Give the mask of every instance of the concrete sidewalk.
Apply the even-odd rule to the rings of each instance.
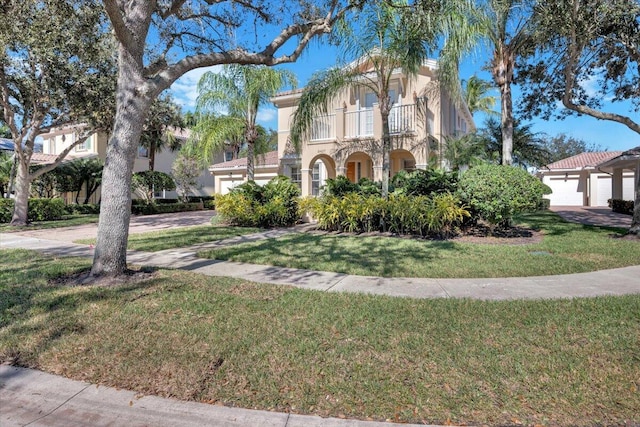
[[[387,427],[398,424],[331,418],[322,418],[318,416],[301,415],[219,406],[151,396],[141,396],[131,391],[119,390],[110,387],[93,385],[34,370],[4,365],[0,365],[0,423],[1,427],[46,426],[68,427],[73,426],[138,426],[171,427],[204,426],[244,427],[248,426],[265,427]]]
[[[547,299],[640,293],[640,266],[635,266],[585,273],[554,276],[507,278],[454,279],[408,278],[387,278],[315,271],[196,258],[196,251],[187,248],[153,252],[128,251],[128,263],[166,268],[179,268],[211,276],[227,276],[263,283],[295,286],[301,288],[332,292],[355,292],[415,298],[469,298],[489,300],[528,299]],[[0,248],[20,248],[37,250],[50,255],[92,257],[94,252],[90,246],[12,234],[0,234]],[[242,236],[238,239],[250,240],[250,236]],[[254,238],[264,237],[264,232]]]

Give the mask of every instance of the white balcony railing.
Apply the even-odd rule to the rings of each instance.
[[[369,108],[370,109],[362,109],[357,111],[345,112],[345,138],[369,137],[374,135],[373,116],[373,109]]]
[[[317,141],[334,140],[336,136],[336,117],[335,113],[330,115],[314,117],[311,127],[311,141]]]
[[[411,104],[409,105],[403,105],[393,106],[390,112],[389,119],[389,130],[391,134],[397,134],[416,131],[416,111],[415,104]]]

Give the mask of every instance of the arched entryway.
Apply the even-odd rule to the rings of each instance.
[[[363,152],[356,152],[349,155],[344,164],[345,172],[345,176],[352,182],[356,183],[362,178],[374,179],[373,162],[372,158],[367,154]]]
[[[311,175],[310,186],[308,194],[314,196],[320,195],[320,190],[325,184],[326,179],[336,177],[336,169],[334,160],[330,157],[326,155],[320,155],[313,158],[309,165],[309,170]]]

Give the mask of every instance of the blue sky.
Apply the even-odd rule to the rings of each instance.
[[[604,149],[610,151],[626,150],[640,145],[640,135],[632,131],[622,124],[600,120],[587,116],[581,117],[571,117],[561,120],[554,120],[546,121],[539,119],[532,120],[532,130],[553,136],[562,133],[600,146]],[[316,43],[309,46],[305,53],[296,63],[283,66],[297,75],[299,87],[303,87],[314,72],[325,69],[336,64],[337,52],[336,48],[325,44]],[[195,70],[180,78],[170,89],[176,101],[180,103],[185,111],[194,110],[197,93],[197,83],[201,75],[207,71],[217,69],[215,68]],[[486,80],[491,80],[490,74],[482,69],[486,63],[487,55],[479,51],[464,60],[461,66],[461,78],[467,78],[474,74]],[[277,125],[276,109],[270,105],[261,108],[258,118],[259,122],[266,127],[276,129]],[[633,119],[638,120],[637,113],[633,112],[629,104],[617,106],[609,105],[606,108],[610,111],[628,115]],[[517,85],[513,88],[514,100],[514,106],[517,105],[519,92]],[[475,118],[476,126],[481,127],[483,123],[483,117],[478,114]],[[495,106],[499,112],[499,101]],[[494,96],[499,96],[497,89]]]

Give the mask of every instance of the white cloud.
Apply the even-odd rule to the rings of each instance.
[[[173,84],[170,89],[177,103],[182,106],[184,110],[193,110],[195,107],[198,94],[197,89],[197,85],[202,75],[209,71],[218,72],[223,68],[220,66],[213,66],[211,67],[201,68],[193,70],[185,74],[175,82]]]
[[[258,113],[256,117],[257,121],[267,127],[274,127],[275,120],[277,119],[277,110],[274,108],[261,107],[258,111]]]

